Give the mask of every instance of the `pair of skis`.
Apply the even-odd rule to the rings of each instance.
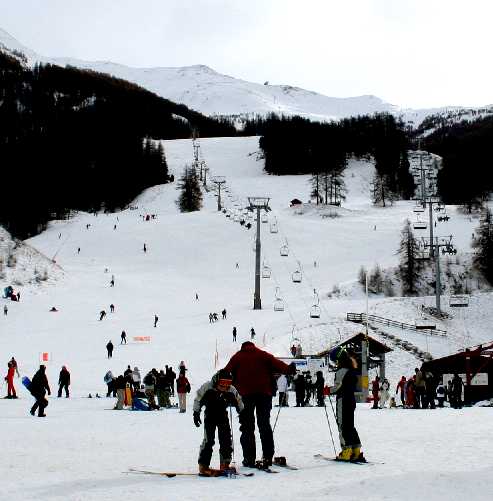
[[[322,454],[316,454],[315,453],[314,458],[323,460],[328,461],[332,461],[343,464],[365,465],[385,464],[382,462],[376,462],[364,460],[365,461],[355,461],[357,460],[347,461],[341,460],[337,458],[326,456]]]
[[[254,476],[254,473],[245,473],[229,470],[224,470],[210,469],[210,474],[204,474],[188,472],[163,472],[130,468],[127,473],[131,473],[149,475],[154,475],[161,476],[169,478],[180,476],[199,476],[209,478],[230,477],[239,476],[246,477],[250,477]]]

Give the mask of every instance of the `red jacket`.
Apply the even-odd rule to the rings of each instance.
[[[185,376],[180,375],[176,380],[177,388],[177,393],[186,393],[190,392],[190,384],[188,380]]]
[[[242,344],[241,348],[230,360],[224,369],[232,373],[234,386],[242,396],[257,393],[273,396],[273,373],[290,374],[295,372],[295,369],[274,357],[273,355],[259,349],[251,342],[247,341]]]

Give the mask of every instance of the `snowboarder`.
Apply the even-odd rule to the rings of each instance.
[[[121,344],[127,344],[126,334],[127,333],[123,330],[121,334]]]
[[[256,334],[254,328],[252,327],[250,331],[251,333],[251,340],[253,341],[255,337]]]
[[[179,403],[179,413],[186,413],[186,394],[191,392],[191,387],[189,382],[185,375],[185,371],[181,372],[176,380],[176,384]]]
[[[6,375],[5,379],[7,382],[7,390],[8,392],[6,397],[4,398],[13,399],[17,399],[16,391],[13,383],[15,371],[16,369],[12,363],[12,361],[8,361],[8,368],[7,377]]]
[[[226,309],[223,309],[221,313],[222,313],[222,319],[226,319],[226,315],[227,315]]]
[[[236,327],[233,327],[233,332],[232,330],[233,338],[233,342],[236,342],[237,332],[237,331]]]
[[[66,398],[69,398],[70,373],[67,369],[66,366],[62,366],[62,368],[59,374],[59,378],[58,383],[59,387],[58,392],[58,397],[59,399],[62,395],[62,390],[65,389],[65,394]]]
[[[216,427],[218,431],[220,463],[220,470],[223,475],[229,470],[233,450],[231,436],[231,431],[227,409],[233,405],[239,413],[244,409],[241,397],[232,384],[232,374],[223,369],[213,376],[211,380],[203,384],[197,392],[193,407],[193,419],[196,427],[200,427],[202,423],[200,416],[201,408],[205,406],[204,419],[204,438],[201,445],[198,460],[200,475],[210,475],[219,474],[214,470],[209,469],[215,440]]]
[[[250,340],[242,344],[240,351],[233,355],[224,369],[230,371],[233,377],[233,383],[243,399],[244,409],[240,414],[240,426],[241,436],[240,440],[243,451],[243,466],[255,467],[256,454],[255,435],[255,412],[261,441],[263,454],[263,464],[267,467],[271,465],[274,454],[274,442],[272,430],[270,423],[270,414],[272,406],[272,397],[275,390],[272,385],[274,373],[283,374],[294,374],[296,370],[294,364],[288,365],[276,358],[271,354],[257,348]]]
[[[110,304],[110,313],[114,313],[115,308],[114,304]]]
[[[154,318],[154,328],[156,327],[159,319],[157,315],[155,313]]]
[[[38,417],[45,417],[44,409],[48,406],[48,400],[45,398],[46,392],[51,396],[51,391],[49,385],[46,374],[46,368],[44,365],[40,365],[40,367],[33,377],[28,389],[33,396],[36,400],[29,413],[33,416],[38,408]]]
[[[112,358],[112,354],[114,347],[114,346],[111,340],[107,343],[106,347],[107,351],[107,358]]]
[[[355,391],[356,391],[357,377],[356,371],[357,363],[354,357],[348,353],[345,348],[339,346],[333,349],[330,353],[329,357],[331,361],[337,363],[337,369],[335,377],[334,386],[329,388],[329,394],[336,394],[336,414],[342,451],[337,457],[338,460],[345,461],[365,461],[361,448],[361,444],[358,433],[354,425],[354,414],[356,406]]]
[[[105,310],[101,310],[100,312],[100,316],[99,321],[102,321],[105,316],[106,316],[106,312]]]

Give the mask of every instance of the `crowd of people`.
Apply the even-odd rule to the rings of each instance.
[[[445,385],[443,381],[438,379],[430,372],[423,371],[419,368],[415,368],[415,374],[407,378],[404,376],[398,381],[395,390],[395,397],[391,396],[390,391],[390,382],[385,378],[381,380],[377,375],[372,382],[372,397],[374,409],[389,407],[400,407],[410,409],[427,408],[434,409],[438,404],[438,407],[444,407],[444,402],[448,402],[451,408],[462,408],[463,404],[462,396],[464,385],[462,378],[458,374],[454,374],[453,378]]]

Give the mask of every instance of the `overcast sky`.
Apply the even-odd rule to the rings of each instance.
[[[372,94],[399,106],[418,108],[451,105],[479,106],[493,103],[493,67],[492,60],[493,0],[148,0],[0,0],[0,27],[26,46],[44,56],[68,56],[88,60],[106,60],[136,67],[206,65],[221,73],[254,82],[293,85],[334,97],[345,97]]]

